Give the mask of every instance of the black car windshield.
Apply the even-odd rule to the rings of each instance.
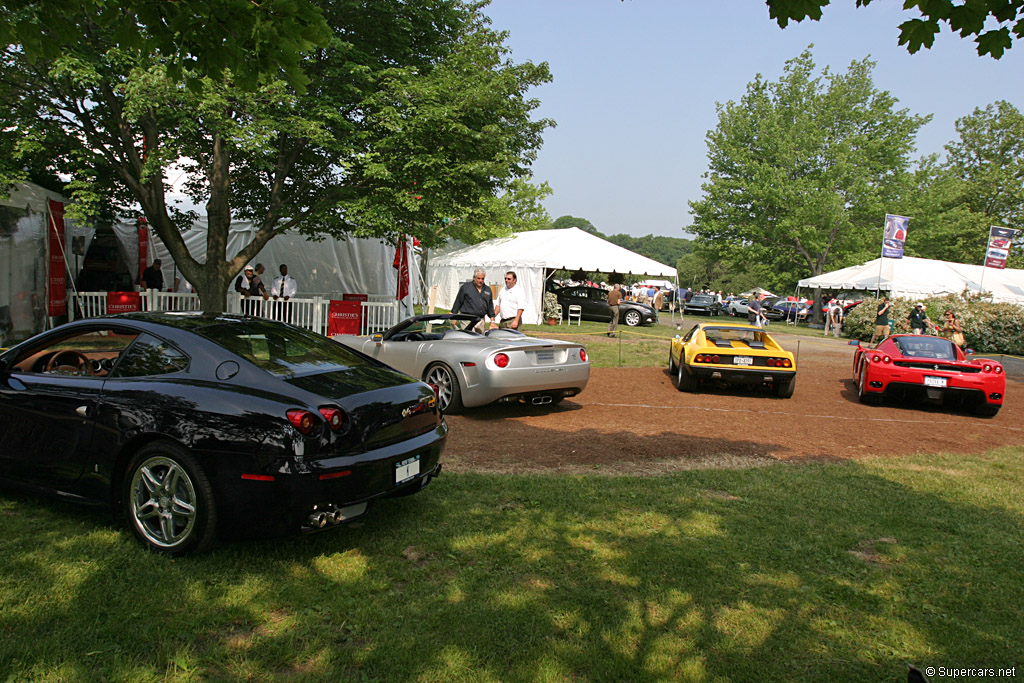
[[[696,295],[691,299],[691,303],[699,303],[697,304],[711,303],[715,301],[714,298],[709,295]]]
[[[272,374],[285,377],[292,377],[338,370],[365,365],[367,361],[344,346],[305,330],[265,321],[250,321],[248,322],[206,326],[196,329],[197,333],[231,352],[244,358]]]
[[[915,357],[945,360],[957,360],[956,348],[951,341],[935,337],[919,337],[909,336],[895,338],[894,342],[902,354],[907,357]]]

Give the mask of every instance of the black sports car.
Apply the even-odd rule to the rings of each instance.
[[[586,320],[607,322],[611,320],[611,309],[607,302],[609,292],[601,288],[585,286],[576,286],[554,289],[559,304],[562,308],[563,319],[568,319],[570,305],[579,305],[581,309],[582,319]],[[658,315],[652,306],[632,301],[622,300],[619,306],[619,322],[628,326],[636,326],[657,323]]]
[[[139,541],[154,550],[175,556],[205,550],[219,535],[238,536],[313,531],[362,516],[375,499],[417,492],[442,470],[439,461],[447,433],[434,389],[373,359],[310,332],[284,324],[244,316],[148,313],[80,320],[36,336],[0,355],[0,478],[7,482],[58,492],[68,499],[104,505],[120,512]]]

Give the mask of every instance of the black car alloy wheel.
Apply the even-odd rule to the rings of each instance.
[[[207,477],[192,455],[176,444],[157,442],[144,447],[132,460],[126,474],[123,500],[126,519],[136,538],[151,550],[174,556],[203,551],[213,543],[216,533],[216,510],[212,488]]]

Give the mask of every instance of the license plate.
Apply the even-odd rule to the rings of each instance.
[[[538,362],[554,362],[554,351],[537,351],[536,354],[536,358]]]
[[[734,359],[734,364],[739,365],[753,365],[753,357],[737,356]]]
[[[934,387],[947,387],[947,378],[944,377],[926,376],[924,378],[924,385]]]
[[[413,478],[420,473],[420,457],[418,455],[400,462],[395,465],[395,483],[400,484]]]

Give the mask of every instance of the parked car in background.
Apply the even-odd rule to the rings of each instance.
[[[887,337],[874,350],[858,345],[853,358],[853,373],[859,399],[863,403],[877,403],[884,397],[894,397],[900,400],[922,400],[934,403],[961,404],[972,408],[979,415],[993,417],[999,412],[1004,400],[1006,379],[1003,367],[998,361],[981,358],[969,358],[957,345],[946,339],[929,335],[898,334]]]
[[[242,316],[189,313],[140,313],[79,320],[33,337],[0,355],[0,480],[57,493],[64,499],[113,507],[143,546],[174,557],[207,549],[219,535],[282,534],[315,531],[363,516],[377,499],[417,492],[441,472],[440,458],[448,430],[431,386],[312,332],[281,323]]]
[[[704,383],[723,383],[731,385],[767,386],[780,398],[792,397],[795,388],[796,364],[794,355],[781,347],[765,330],[749,324],[733,322],[701,322],[693,327],[684,337],[677,336],[670,342],[669,369],[680,391],[694,392]]]
[[[715,296],[708,294],[695,294],[690,301],[685,303],[684,310],[684,314],[696,314],[714,316],[721,314],[722,310],[720,303]]]
[[[582,319],[586,320],[607,322],[611,320],[611,310],[607,302],[608,291],[598,287],[580,286],[573,286],[553,289],[563,312],[563,319],[568,319],[569,305],[580,305],[582,313]],[[634,301],[623,300],[619,306],[619,322],[628,326],[650,325],[658,321],[658,314],[652,306]]]
[[[748,299],[744,298],[733,298],[726,306],[726,311],[729,315],[746,317],[748,313]]]
[[[770,308],[765,310],[765,316],[772,320],[788,320],[796,322],[806,322],[809,318],[811,314],[811,306],[805,302],[801,302],[784,300],[779,300]]]
[[[590,366],[585,348],[577,343],[527,336],[515,330],[495,329],[482,334],[471,331],[480,318],[466,314],[436,314],[416,316],[406,319],[382,334],[367,336],[337,335],[334,340],[437,387],[441,410],[450,413],[499,401],[522,402],[538,405],[558,403],[568,396],[574,396],[584,389],[589,380]]]

